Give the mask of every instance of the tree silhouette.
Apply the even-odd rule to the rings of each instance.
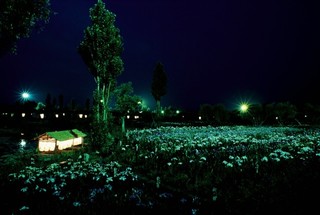
[[[212,109],[214,120],[217,124],[223,124],[227,123],[228,119],[229,121],[229,116],[228,112],[226,108],[223,104],[216,104],[212,106]]]
[[[62,110],[64,109],[64,98],[63,94],[60,94],[58,98],[59,102],[59,109]]]
[[[52,98],[50,93],[48,93],[46,97],[45,102],[46,110],[50,111],[52,106]]]
[[[213,106],[209,104],[201,104],[200,106],[199,115],[200,115],[202,120],[206,122],[212,122],[213,120]]]
[[[281,125],[287,124],[294,121],[296,118],[297,113],[297,109],[295,105],[294,105],[289,102],[278,102],[280,103],[276,103],[274,106],[273,112],[278,123]]]
[[[157,116],[159,116],[161,112],[161,103],[160,105],[161,97],[163,97],[167,92],[167,77],[162,63],[158,62],[154,70],[151,88],[152,94],[154,98],[156,101],[156,110]]]

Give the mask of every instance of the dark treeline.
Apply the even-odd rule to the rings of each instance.
[[[232,111],[226,109],[223,104],[217,104],[213,105],[209,104],[202,104],[199,109],[199,115],[202,121],[212,124],[223,125],[237,123],[248,125],[278,125],[282,126],[287,125],[318,125],[320,122],[320,105],[308,103],[298,105],[288,102],[278,102],[276,103],[258,104],[254,104],[248,105],[248,109],[246,111],[242,111],[240,108]]]
[[[214,126],[233,125],[248,125],[261,126],[265,125],[282,126],[305,126],[310,125],[312,126],[320,124],[320,105],[308,103],[297,105],[287,102],[277,102],[279,103],[257,104],[250,104],[247,111],[242,111],[239,109],[229,110],[222,104],[201,104],[198,111],[189,111],[179,110],[169,107],[163,107],[160,116],[158,126],[165,125],[210,125]],[[45,104],[37,103],[32,101],[18,102],[12,105],[0,105],[0,124],[2,128],[6,127],[11,128],[20,127],[25,124],[27,128],[32,123],[37,126],[37,123],[42,129],[44,125],[55,130],[73,127],[81,127],[85,129],[89,129],[92,116],[92,109],[88,98],[82,107],[72,102],[65,106],[58,103],[63,104],[61,96],[56,102],[48,96]],[[156,115],[156,111],[146,110],[127,113],[129,114],[124,117],[129,128],[141,128],[152,127]],[[112,120],[115,124],[121,124],[121,117],[116,110],[111,110]]]

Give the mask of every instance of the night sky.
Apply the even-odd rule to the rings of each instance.
[[[202,103],[214,104],[221,103],[230,108],[238,102],[244,100],[261,103],[288,101],[295,103],[309,102],[320,105],[320,1],[292,0],[202,0],[198,1],[182,0],[105,0],[107,9],[116,14],[116,25],[120,30],[124,45],[123,59],[125,68],[123,72],[118,78],[118,83],[132,82],[136,94],[143,97],[148,106],[154,108],[155,102],[151,94],[151,84],[153,71],[157,62],[163,63],[168,79],[167,95],[162,98],[162,105],[185,109],[198,109]],[[83,31],[90,24],[89,9],[97,2],[93,0],[51,0],[52,9],[55,13],[43,32],[33,34],[31,38],[21,40],[18,44],[18,55],[8,54],[0,60],[1,80],[0,78],[1,103],[14,103],[18,98],[18,92],[29,89],[35,101],[44,101],[49,92],[53,98],[63,93],[66,105],[73,98],[81,107],[87,98],[91,98],[95,85],[94,80],[77,52],[77,48],[83,37]]]

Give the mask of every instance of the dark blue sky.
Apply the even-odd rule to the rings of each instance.
[[[149,106],[153,107],[155,103],[150,91],[153,69],[158,61],[163,62],[168,78],[168,91],[161,101],[163,105],[186,109],[191,108],[198,109],[201,104],[207,103],[211,104],[222,103],[229,107],[242,100],[262,103],[283,101],[320,103],[320,3],[316,1],[294,0],[270,0],[266,1],[248,0],[203,0],[197,1],[183,0],[107,0],[106,7],[116,15],[116,24],[120,31],[124,44],[123,58],[125,69],[118,79],[119,83],[132,81],[135,93],[144,98]],[[89,0],[51,0],[54,13],[44,31],[18,43],[18,56],[7,55],[0,60],[0,68],[2,76],[0,81],[1,101],[12,102],[17,98],[17,92],[27,88],[34,94],[37,101],[43,101],[48,93],[55,97],[62,93],[67,104],[73,97],[79,105],[83,105],[86,99],[92,97],[92,92],[95,86],[94,80],[77,52],[77,47],[82,39],[84,30],[89,24],[89,9],[97,1]]]

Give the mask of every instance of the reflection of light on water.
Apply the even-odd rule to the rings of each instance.
[[[25,139],[21,139],[19,144],[20,148],[21,149],[25,148],[26,144],[26,143]]]

